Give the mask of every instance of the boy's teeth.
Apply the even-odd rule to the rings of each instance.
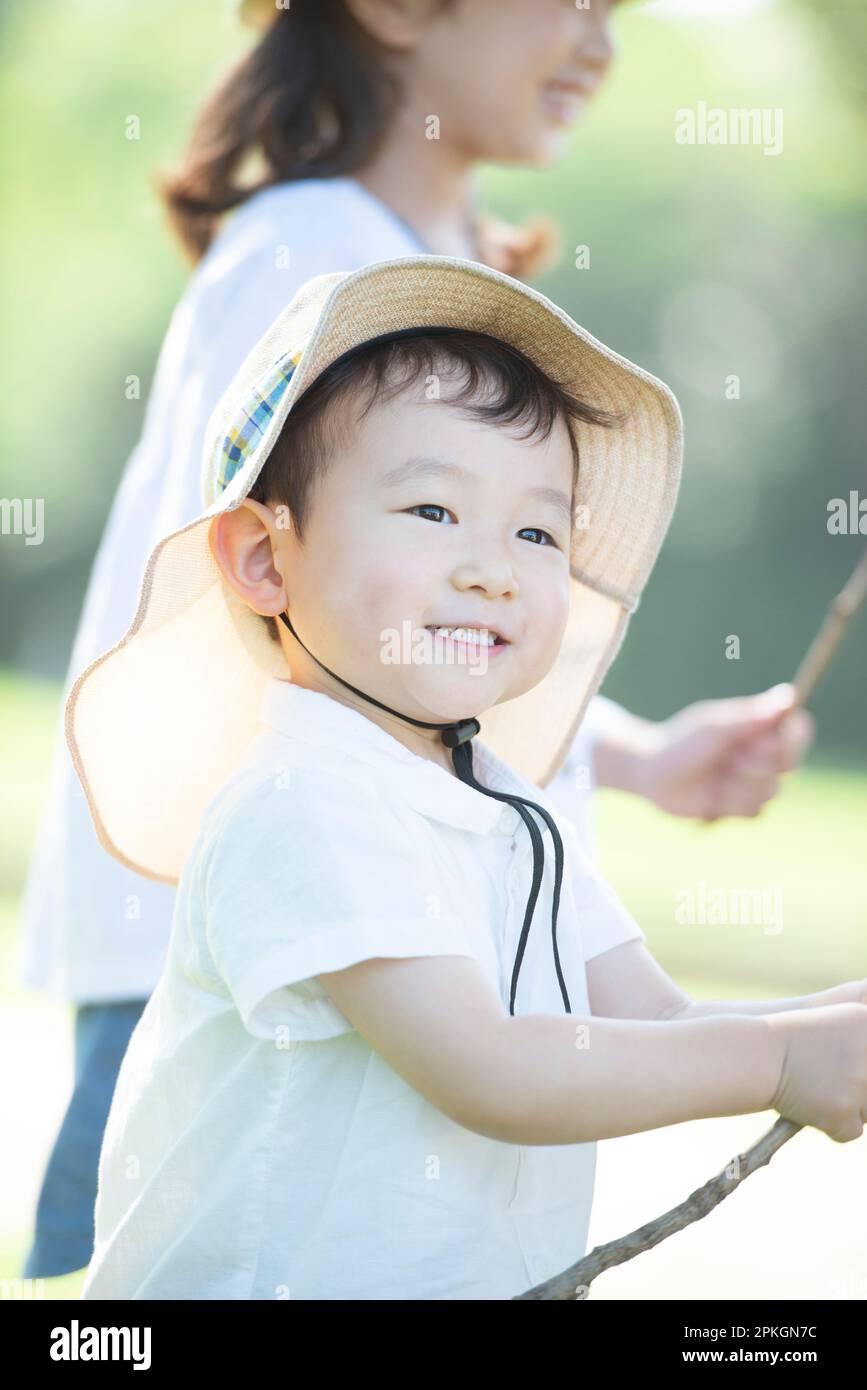
[[[484,642],[491,647],[496,641],[495,635],[486,629],[484,633],[479,629],[439,627],[433,629],[435,636],[448,636],[460,641],[480,643]]]

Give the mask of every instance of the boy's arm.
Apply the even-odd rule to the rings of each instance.
[[[637,1020],[641,1019],[663,1021],[682,1014],[693,1002],[666,973],[641,940],[630,940],[595,955],[585,963],[590,1011],[594,1016]]]
[[[633,1133],[694,1119],[769,1110],[779,1082],[785,1049],[784,1035],[761,1017],[726,1017],[667,1022],[571,1015],[509,1015],[475,960],[464,956],[375,958],[317,977],[350,1022],[387,1063],[432,1104],[467,1129],[504,1142],[531,1145],[578,1143]]]
[[[750,1014],[757,1015],[805,1009],[813,1009],[841,1003],[856,1003],[867,1004],[867,980],[850,981],[824,990],[800,996],[758,1001],[689,1001],[659,1015],[660,1019],[692,1019],[724,1014]]]
[[[852,981],[824,990],[801,996],[755,1001],[696,1001],[682,991],[657,962],[641,941],[630,941],[597,955],[585,963],[591,1014],[604,1017],[680,1021],[724,1015],[761,1015],[846,1003],[867,1003],[867,980]]]

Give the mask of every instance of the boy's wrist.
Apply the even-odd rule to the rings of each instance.
[[[709,1092],[719,1104],[705,1111],[706,1116],[754,1113],[771,1109],[779,1087],[786,1050],[785,1028],[771,1026],[771,1016],[744,1014],[718,1014],[677,1024],[681,1028],[710,1029],[706,1046],[710,1048],[708,1067]],[[716,1067],[716,1059],[727,1059],[721,1070]]]
[[[772,1013],[763,1015],[751,1016],[751,1020],[760,1026],[764,1032],[762,1046],[757,1049],[762,1063],[756,1067],[758,1088],[765,1099],[756,1109],[772,1109],[780,1087],[787,1050],[788,1040],[788,1017],[786,1013]]]
[[[785,1034],[769,1029],[767,1017],[759,1015],[721,1013],[702,1017],[688,1017],[650,1025],[671,1031],[671,1037],[683,1034],[684,1050],[673,1053],[670,1060],[669,1086],[673,1104],[671,1115],[661,1123],[761,1112],[772,1108],[772,1101],[778,1090],[785,1052]]]

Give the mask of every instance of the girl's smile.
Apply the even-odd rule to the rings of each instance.
[[[570,126],[578,118],[590,93],[588,88],[568,87],[558,83],[548,83],[542,89],[542,101],[545,111],[554,123],[561,126]]]

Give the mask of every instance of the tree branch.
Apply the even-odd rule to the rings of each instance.
[[[771,1157],[803,1127],[781,1117],[765,1135],[744,1153],[731,1160],[723,1171],[696,1190],[682,1203],[629,1234],[604,1245],[598,1246],[581,1260],[561,1273],[516,1297],[515,1301],[580,1301],[585,1298],[594,1279],[606,1270],[628,1261],[705,1216],[734,1191],[747,1176],[770,1161]]]

